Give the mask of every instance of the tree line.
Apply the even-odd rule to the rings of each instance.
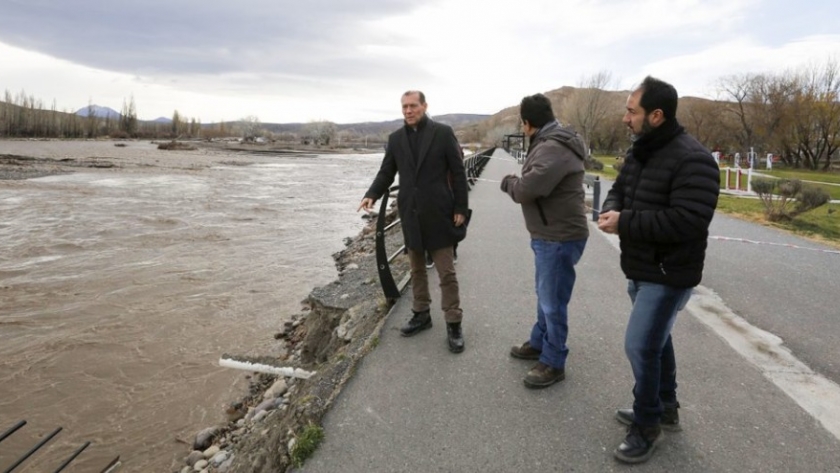
[[[48,109],[42,101],[22,91],[14,95],[7,89],[4,95],[4,100],[0,102],[0,137],[37,138],[98,138],[102,137],[119,138],[196,138],[208,135],[226,134],[225,124],[204,130],[199,119],[183,117],[176,109],[170,122],[144,121],[138,120],[134,98],[124,101],[119,116],[97,116],[95,106],[90,102],[87,108],[85,117],[66,110],[58,111],[54,100]]]
[[[746,73],[723,76],[714,83],[717,94],[715,99],[681,97],[677,117],[680,123],[711,150],[720,152],[725,156],[741,155],[745,157],[752,149],[760,158],[771,154],[789,167],[827,170],[840,162],[840,67],[834,59],[779,73]],[[628,91],[615,91],[611,72],[603,71],[580,80],[576,88],[566,87],[546,93],[552,101],[559,120],[574,127],[585,139],[593,153],[622,155],[628,145],[627,128],[622,122]],[[480,140],[486,145],[499,145],[503,136],[520,132],[517,106],[502,111],[485,124],[470,127],[463,132],[467,139]]]

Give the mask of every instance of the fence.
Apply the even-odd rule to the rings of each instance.
[[[752,192],[751,182],[753,173],[751,168],[734,168],[726,167],[719,170],[725,174],[724,179],[724,190],[732,190]]]

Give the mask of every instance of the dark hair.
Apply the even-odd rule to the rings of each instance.
[[[402,95],[405,97],[416,93],[417,94],[419,95],[420,104],[425,104],[426,100],[425,96],[423,92],[418,90],[408,90]]]
[[[534,95],[524,97],[521,102],[520,107],[520,116],[523,121],[527,121],[532,127],[540,128],[555,119],[550,100],[544,95],[539,93]]]
[[[651,113],[657,109],[661,109],[666,120],[674,119],[676,115],[678,100],[677,92],[673,85],[650,76],[647,76],[636,90],[642,92],[640,99],[640,106],[644,109],[646,113]]]

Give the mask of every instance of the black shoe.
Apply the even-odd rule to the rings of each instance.
[[[517,346],[511,347],[510,352],[510,356],[520,359],[529,360],[539,360],[540,354],[541,356],[541,351],[534,349],[527,340],[521,346]]]
[[[410,337],[421,331],[432,327],[432,322],[429,310],[421,312],[414,312],[412,317],[407,324],[400,328],[401,335],[405,337]]]
[[[565,379],[565,373],[564,369],[556,369],[541,362],[538,362],[526,375],[523,381],[526,387],[534,389],[545,388]]]
[[[454,353],[460,353],[464,351],[464,347],[465,345],[460,321],[457,323],[447,323],[447,338],[449,350]]]
[[[681,406],[677,403],[672,405],[665,405],[663,414],[660,419],[660,425],[664,431],[677,432],[682,431],[679,421],[679,414],[677,409]],[[615,417],[617,421],[625,425],[632,425],[635,419],[633,408],[628,409],[618,409],[616,412]]]
[[[633,423],[628,429],[625,439],[614,452],[615,458],[623,462],[630,463],[641,463],[647,461],[652,455],[657,445],[663,440],[664,436],[659,425],[647,427],[643,427],[637,424]]]
[[[426,268],[430,268],[434,267],[434,262],[430,254],[427,251],[425,259],[426,264]]]

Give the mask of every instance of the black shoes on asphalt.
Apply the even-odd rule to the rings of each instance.
[[[464,340],[460,321],[457,323],[447,323],[447,338],[449,350],[453,353],[460,353],[464,351]]]
[[[633,409],[620,409],[616,411],[615,419],[619,422],[629,426],[625,439],[614,452],[615,458],[626,463],[639,463],[647,461],[653,454],[656,447],[664,437],[662,430],[674,432],[681,430],[678,411],[679,403],[666,405],[658,425],[647,427],[643,427],[635,423],[635,419]]]
[[[628,429],[625,439],[614,452],[615,458],[626,463],[641,463],[647,461],[653,454],[656,447],[664,438],[660,425],[644,427],[633,422]]]
[[[432,322],[429,310],[425,311],[419,312],[413,312],[413,316],[407,323],[407,324],[400,328],[401,335],[405,337],[409,337],[432,327]]]
[[[665,405],[664,410],[660,419],[660,425],[663,430],[673,432],[677,432],[681,430],[679,422],[679,412],[678,414],[679,403],[671,405]],[[634,424],[634,412],[632,408],[628,409],[618,409],[615,416],[616,420],[621,423],[628,426]]]
[[[421,312],[414,312],[412,317],[400,330],[401,335],[405,337],[409,337],[432,327],[432,322],[429,310]],[[457,323],[447,323],[447,341],[449,350],[454,353],[460,353],[464,351],[465,344],[460,321]]]

